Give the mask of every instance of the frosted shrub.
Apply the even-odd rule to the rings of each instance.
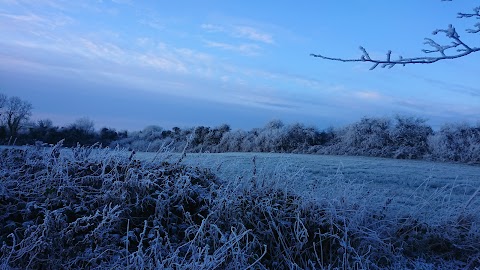
[[[218,181],[215,176],[203,170],[166,163],[156,164],[142,164],[134,159],[129,159],[128,153],[95,148],[63,149],[58,145],[50,149],[10,149],[1,151],[0,175],[2,191],[0,195],[0,243],[1,247],[0,258],[4,265],[26,269],[36,269],[47,266],[56,269],[87,268],[102,268],[116,264],[125,266],[139,259],[139,253],[153,255],[151,248],[155,242],[155,256],[178,257],[188,262],[192,255],[184,251],[172,252],[188,242],[191,236],[187,231],[195,231],[209,213],[209,205],[214,199]],[[160,267],[162,262],[156,262],[151,258],[142,258],[144,262],[149,261],[151,266]]]
[[[436,160],[445,161],[454,161],[468,163],[480,163],[480,126],[470,126],[467,124],[449,124],[443,126],[437,133],[429,138],[429,144],[431,152],[431,157]]]
[[[321,153],[347,155],[356,155],[373,156],[386,157],[391,156],[391,142],[389,132],[391,124],[390,120],[382,118],[363,118],[358,122],[350,125],[342,129],[337,130],[335,136],[336,137],[332,144],[319,151]]]
[[[420,159],[429,152],[428,139],[433,133],[432,128],[426,124],[426,120],[421,118],[396,116],[396,121],[390,132],[390,137],[393,144],[393,158]]]
[[[237,131],[229,132],[225,133],[217,147],[217,152],[239,152],[243,151],[242,146],[242,142],[246,136],[247,132],[240,130],[235,130]]]

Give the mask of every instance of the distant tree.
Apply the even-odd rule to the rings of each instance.
[[[332,127],[330,127],[325,130],[321,131],[316,140],[316,143],[313,144],[325,145],[332,142],[334,140],[335,136],[335,129]]]
[[[276,120],[272,120],[265,125],[265,128],[268,129],[279,129],[285,126],[285,125],[281,120],[275,119]]]
[[[64,146],[69,146],[67,147],[75,146],[78,144],[86,146],[87,145],[91,145],[99,141],[99,134],[95,132],[94,126],[94,122],[86,117],[82,118],[78,119],[72,124],[68,126],[61,129],[59,136],[66,141],[64,141]]]
[[[425,44],[431,47],[430,49],[423,49],[422,52],[426,54],[438,54],[435,56],[427,56],[409,57],[405,58],[401,56],[396,60],[392,59],[392,52],[390,49],[386,54],[385,60],[372,58],[365,48],[361,46],[362,55],[356,59],[349,59],[334,57],[329,57],[322,54],[311,54],[311,56],[321,58],[321,59],[345,62],[367,62],[373,64],[370,70],[374,69],[380,65],[383,68],[391,68],[396,65],[400,65],[404,66],[408,64],[428,64],[443,60],[452,59],[463,57],[475,52],[480,51],[480,47],[475,47],[462,40],[455,27],[450,23],[446,29],[437,29],[433,31],[432,35],[443,34],[452,42],[448,44],[441,44],[430,38],[425,38]],[[457,13],[457,18],[473,18],[480,19],[480,6],[476,6],[471,13]],[[480,22],[476,22],[471,29],[466,29],[466,33],[475,34],[480,33]],[[450,0],[441,0],[444,1],[452,1]]]
[[[206,134],[205,139],[205,143],[209,151],[215,151],[217,150],[213,149],[215,146],[219,145],[221,140],[224,135],[230,131],[230,126],[226,124],[223,124],[219,126],[212,129]]]
[[[414,117],[397,116],[395,119],[395,123],[390,132],[390,136],[393,146],[393,158],[399,158],[416,159],[421,158],[428,153],[429,149],[428,142],[429,137],[433,134],[432,128],[426,124],[426,119]]]
[[[2,116],[5,105],[6,107],[7,100],[7,96],[2,93],[0,93],[0,117]]]
[[[222,133],[230,132],[231,130],[231,129],[230,125],[226,124],[221,124],[221,125],[215,128],[217,130]]]
[[[138,141],[134,145],[138,146],[145,151],[157,151],[161,149],[164,143],[163,138],[164,140],[163,131],[164,131],[162,127],[155,125],[151,125],[146,127],[138,134]]]
[[[291,152],[298,149],[299,147],[307,145],[307,140],[310,135],[308,134],[306,129],[303,124],[295,123],[287,126],[282,133],[281,137],[282,141],[281,147],[282,151]]]
[[[172,137],[173,133],[173,131],[169,130],[165,130],[161,132],[162,138]]]
[[[5,138],[7,134],[7,130],[5,125],[2,122],[3,115],[7,100],[7,96],[2,93],[0,93],[0,138]]]
[[[247,132],[242,130],[237,130],[235,131],[231,131],[227,132],[223,135],[217,148],[219,152],[238,152],[247,151],[246,149],[242,148],[242,143],[244,139],[247,135]]]
[[[31,115],[32,107],[31,103],[22,100],[18,97],[11,97],[2,102],[7,104],[4,104],[5,108],[3,112],[3,116],[5,120],[10,136],[15,137],[17,136],[19,130],[22,126],[24,122],[28,121],[28,120]]]
[[[209,127],[199,126],[194,129],[194,133],[192,141],[192,146],[197,146],[201,145],[205,142],[205,138],[210,131],[210,129]]]
[[[162,139],[163,135],[162,137],[163,128],[159,126],[155,125],[151,125],[146,127],[141,131],[141,133],[140,137],[150,142],[152,142],[159,139]]]
[[[52,128],[53,126],[53,122],[49,119],[41,119],[43,120],[38,120],[37,123],[38,127],[46,129],[48,128]]]
[[[29,128],[29,134],[30,142],[32,143],[36,141],[41,141],[47,143],[54,144],[61,140],[63,138],[60,138],[58,131],[58,127],[55,127],[50,119],[45,119],[41,120],[38,120],[36,124]]]
[[[175,134],[176,135],[180,135],[181,129],[178,127],[173,127],[172,130]]]
[[[86,134],[93,134],[95,131],[94,126],[94,122],[90,119],[88,117],[84,117],[76,120],[76,121],[69,127],[74,128],[85,133]]]
[[[119,139],[119,136],[115,129],[107,128],[108,127],[103,127],[100,131],[99,137],[100,141],[101,144],[105,146],[109,146],[111,143],[112,142]]]
[[[386,157],[390,155],[391,149],[388,147],[392,145],[389,134],[391,125],[390,119],[384,118],[368,118],[364,117],[360,121],[350,125],[345,128],[341,137],[341,142],[339,143],[341,154],[360,155]]]
[[[118,134],[119,139],[124,139],[128,137],[128,131],[126,130],[121,131],[117,132]],[[163,132],[162,133],[163,135]]]
[[[434,136],[430,137],[429,144],[431,150],[432,158],[436,160],[447,161],[455,161],[459,162],[480,164],[480,125],[475,126],[471,126],[465,123],[459,124],[447,124],[442,126],[440,130],[436,132]]]

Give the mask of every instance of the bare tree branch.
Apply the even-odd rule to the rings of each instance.
[[[445,29],[437,29],[431,34],[436,35],[440,33],[445,34],[446,37],[451,40],[451,43],[443,45],[430,38],[425,38],[424,44],[433,48],[429,49],[423,49],[422,52],[426,54],[432,54],[436,53],[440,56],[422,56],[405,58],[401,56],[396,60],[392,60],[391,55],[393,51],[387,51],[385,60],[379,59],[372,59],[367,51],[364,47],[360,46],[360,50],[363,52],[360,58],[352,59],[339,58],[335,57],[330,57],[320,54],[309,54],[311,56],[327,60],[346,62],[369,62],[373,64],[370,70],[377,68],[379,66],[383,68],[391,68],[396,65],[400,65],[404,66],[408,64],[429,64],[443,60],[460,58],[475,52],[480,51],[480,47],[473,47],[464,42],[460,37],[454,26],[451,24]],[[480,6],[473,9],[473,13],[458,13],[457,18],[473,18],[480,19]],[[476,23],[473,29],[466,29],[466,32],[474,34],[480,32],[480,23]],[[456,52],[447,54],[447,50],[449,52],[455,51]],[[452,1],[450,0],[441,0],[444,1]]]

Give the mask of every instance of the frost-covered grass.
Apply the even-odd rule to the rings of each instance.
[[[66,269],[77,268],[100,269],[420,269],[473,269],[480,266],[480,196],[474,193],[480,182],[478,168],[458,165],[339,157],[329,157],[321,160],[319,156],[230,154],[183,157],[166,153],[130,155],[127,151],[92,148],[63,149],[58,145],[53,148],[20,148],[0,150],[0,269]]]
[[[407,198],[412,196],[429,195],[447,188],[449,191],[448,196],[450,200],[467,200],[480,185],[480,167],[455,163],[445,163],[415,160],[398,160],[386,158],[347,156],[341,156],[265,153],[217,153],[205,154],[188,154],[184,160],[186,164],[209,168],[216,174],[222,178],[227,179],[252,176],[252,158],[256,156],[257,172],[262,173],[267,177],[279,171],[284,174],[302,175],[301,183],[308,183],[295,187],[297,191],[311,191],[310,185],[327,181],[340,175],[350,182],[365,185],[370,190],[377,193],[386,192],[390,195],[398,197],[403,196]],[[154,154],[150,153],[138,153],[139,157],[146,160],[151,160]],[[172,155],[175,159],[178,155]]]

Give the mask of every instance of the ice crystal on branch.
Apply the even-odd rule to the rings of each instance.
[[[446,29],[435,29],[432,34],[435,35],[443,33],[447,38],[451,40],[451,44],[441,44],[431,38],[425,38],[424,44],[433,48],[431,49],[423,49],[422,52],[426,54],[440,54],[436,56],[427,56],[409,57],[405,58],[400,56],[395,60],[391,58],[392,51],[387,51],[385,59],[375,59],[371,58],[368,52],[364,47],[360,46],[360,50],[363,52],[360,58],[350,59],[326,56],[322,54],[309,54],[311,56],[327,60],[346,62],[368,62],[372,63],[370,70],[376,69],[379,65],[383,68],[391,68],[396,65],[419,64],[431,64],[443,60],[460,58],[468,55],[472,53],[480,51],[480,47],[474,47],[463,41],[453,25],[450,23]],[[458,13],[457,18],[473,18],[480,19],[480,6],[473,8],[473,13]],[[466,29],[465,32],[472,34],[480,33],[480,23],[475,23],[473,29]],[[444,1],[452,1],[450,0],[441,0]]]

